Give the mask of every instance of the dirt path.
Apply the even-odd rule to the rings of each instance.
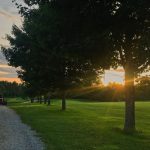
[[[22,123],[18,115],[12,110],[4,106],[0,106],[0,150],[43,150],[43,144],[39,138],[37,137],[35,132],[30,129],[30,127]]]

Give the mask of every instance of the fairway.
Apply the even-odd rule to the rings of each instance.
[[[67,100],[67,111],[61,111],[61,101],[57,100],[53,100],[51,106],[49,107],[43,104],[37,104],[39,103],[32,104],[29,102],[25,102],[14,99],[10,99],[9,106],[15,110],[21,117],[23,122],[31,126],[39,135],[45,143],[47,147],[47,150],[149,150],[150,148],[150,102],[136,102],[136,127],[138,132],[131,135],[124,134],[121,130],[123,127],[124,119],[124,103],[122,102],[114,103],[110,102],[106,103],[88,102],[84,102],[71,100]]]

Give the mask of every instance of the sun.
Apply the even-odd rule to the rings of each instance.
[[[106,69],[103,77],[103,81],[104,85],[108,85],[108,84],[113,82],[121,84],[124,84],[124,73],[125,75],[123,68],[118,68],[115,70],[113,69],[107,70]]]

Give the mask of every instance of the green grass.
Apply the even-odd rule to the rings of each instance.
[[[32,104],[22,101],[18,99],[17,103],[15,99],[11,99],[9,102],[10,107],[14,109],[21,117],[23,121],[29,125],[41,136],[47,147],[47,150],[150,150],[150,102],[136,102],[136,123],[138,132],[131,135],[128,135],[122,132],[123,125],[124,119],[124,103],[121,102],[117,103],[94,103],[68,100],[68,109],[64,112],[60,110],[61,105],[61,101],[53,101],[52,106],[48,107],[43,104]]]

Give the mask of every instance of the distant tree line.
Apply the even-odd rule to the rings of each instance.
[[[72,98],[73,99],[84,101],[89,101],[107,102],[114,102],[125,101],[125,88],[123,84],[121,84],[113,82],[108,84],[109,85],[105,85],[100,81],[90,86],[81,86],[77,88],[68,90],[66,98],[68,99]],[[150,101],[150,77],[148,76],[142,76],[144,77],[139,77],[135,82],[135,95],[136,101]],[[33,97],[31,98],[31,102],[35,102],[44,103],[50,105],[50,100],[52,99],[56,99],[61,96],[59,95],[62,94],[58,91],[55,91],[50,94],[51,96],[49,97],[45,95],[39,97],[35,96],[35,97],[30,96],[30,94],[31,90],[27,89],[28,92],[26,93],[29,97]]]
[[[0,95],[3,95],[5,97],[25,97],[25,88],[23,84],[19,84],[15,82],[0,81]]]
[[[79,88],[68,91],[67,98],[81,99],[83,101],[90,101],[111,102],[124,101],[125,99],[125,92],[124,85],[116,83],[110,83],[106,86],[104,86],[101,82],[101,84],[90,86],[85,87],[83,86],[79,87]],[[50,94],[35,96],[36,95],[32,95],[31,89],[26,88],[24,84],[19,84],[15,82],[0,81],[0,94],[4,96],[5,97],[18,97],[27,98],[27,97],[32,101],[30,102],[35,102],[44,103],[50,105],[51,99],[55,99],[59,97],[60,97],[61,92],[57,91],[50,93],[51,96],[48,95]],[[138,100],[143,101],[149,101],[150,99],[150,78],[148,77],[142,77],[136,80],[135,91],[135,95],[137,102]]]
[[[110,102],[114,102],[125,101],[125,90],[124,85],[116,83],[110,83],[106,86],[102,85],[98,86],[92,86],[87,88],[83,88],[75,90],[72,91],[68,93],[68,98],[73,98],[79,100],[79,99],[83,101],[87,101]],[[150,101],[150,80],[145,79],[145,81],[141,81],[136,83],[135,88],[135,97],[136,101]]]

